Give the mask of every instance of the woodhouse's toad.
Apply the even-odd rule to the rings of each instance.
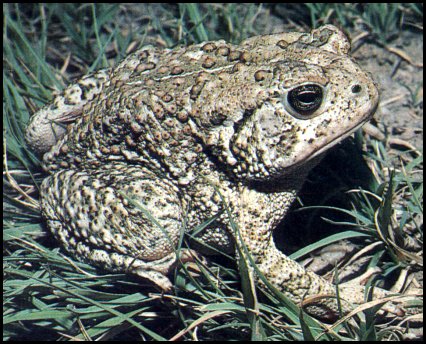
[[[127,272],[147,278],[166,291],[173,287],[167,275],[178,259],[175,252],[184,224],[191,229],[217,216],[200,235],[203,242],[222,251],[232,252],[242,241],[233,233],[222,199],[226,202],[239,229],[242,239],[260,270],[273,285],[297,302],[304,297],[321,294],[335,295],[335,287],[313,273],[308,272],[277,249],[272,238],[272,231],[284,216],[309,171],[325,151],[351,134],[371,117],[378,105],[378,91],[372,80],[348,55],[350,44],[345,35],[333,26],[327,25],[308,33],[285,33],[253,37],[235,46],[221,40],[163,51],[148,46],[129,56],[116,67],[89,75],[70,86],[49,105],[35,114],[27,130],[27,141],[33,149],[44,154],[43,165],[49,175],[41,185],[41,208],[49,228],[65,249],[79,259],[112,271]],[[307,309],[311,313],[324,318],[336,314],[335,300],[314,301]],[[363,301],[362,287],[343,286],[341,296],[356,303]]]

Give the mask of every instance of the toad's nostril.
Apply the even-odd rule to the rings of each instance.
[[[352,92],[356,94],[361,92],[362,88],[359,84],[355,84],[357,85],[353,85],[351,89]]]

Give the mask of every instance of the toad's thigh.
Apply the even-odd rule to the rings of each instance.
[[[79,171],[71,170],[58,172],[48,178],[43,182],[41,190],[43,215],[47,219],[49,227],[66,249],[77,254],[81,258],[90,253],[85,251],[100,249],[145,261],[152,261],[161,259],[174,251],[180,235],[182,219],[182,208],[176,191],[172,185],[158,178],[152,173],[137,166],[115,164],[106,166],[101,170],[85,170]]]

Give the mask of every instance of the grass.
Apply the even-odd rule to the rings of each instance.
[[[305,314],[301,316],[297,307],[266,283],[254,290],[249,271],[244,262],[228,256],[212,259],[207,265],[202,259],[186,265],[174,272],[175,293],[164,294],[135,278],[121,274],[108,274],[64,255],[43,226],[37,203],[37,188],[45,176],[41,169],[39,160],[26,146],[23,139],[24,129],[31,113],[51,99],[52,91],[57,91],[77,76],[113,64],[133,49],[153,41],[167,47],[220,38],[235,42],[257,33],[259,22],[271,8],[251,4],[241,8],[237,4],[221,5],[213,4],[205,5],[185,4],[166,8],[161,5],[145,7],[141,13],[134,15],[120,5],[26,4],[4,4],[4,60],[3,83],[4,171],[4,214],[3,221],[4,283],[3,340],[56,340],[60,339],[101,340],[169,339],[192,340],[235,340],[258,339],[279,340],[328,339],[381,339],[397,335],[397,330],[390,334],[373,326],[374,314],[361,315],[358,324],[347,322],[332,329]],[[313,250],[330,244],[339,239],[356,237],[367,247],[371,247],[369,263],[382,267],[385,276],[399,273],[415,265],[419,258],[405,248],[404,241],[409,240],[404,229],[409,228],[418,239],[422,225],[422,156],[414,152],[406,152],[397,158],[388,156],[385,146],[377,141],[369,142],[368,165],[356,163],[348,168],[363,181],[361,185],[344,177],[332,162],[345,160],[339,154],[360,156],[359,141],[353,141],[344,151],[339,149],[333,159],[320,167],[307,185],[324,185],[325,176],[332,176],[331,186],[315,204],[330,204],[329,200],[335,200],[345,217],[336,220],[334,209],[324,226],[337,228],[342,233],[334,234],[294,253],[293,258],[305,257]],[[316,24],[334,18],[329,7],[305,12]],[[321,216],[317,209],[299,211],[311,226]],[[350,11],[345,15],[342,7],[336,10],[343,26],[357,15]],[[396,14],[411,9],[400,4],[390,17],[399,18]],[[398,19],[393,19],[392,27],[399,31]],[[354,187],[351,193],[342,193],[350,187]],[[139,24],[133,27],[126,22]]]
[[[360,3],[356,4],[346,3],[307,3],[306,5],[309,9],[311,25],[315,27],[325,23],[337,20],[343,28],[352,28],[356,22],[361,23],[364,27],[370,31],[372,37],[378,42],[385,44],[398,37],[403,27],[413,25],[413,22],[417,22],[423,18],[423,5],[419,3],[406,4],[398,3],[380,3],[364,4]]]

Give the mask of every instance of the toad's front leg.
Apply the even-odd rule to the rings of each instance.
[[[339,317],[339,310],[336,295],[336,286],[312,272],[307,270],[278,250],[273,240],[272,231],[276,226],[277,222],[276,214],[283,215],[289,207],[295,196],[295,191],[291,191],[278,195],[259,193],[253,190],[243,189],[240,194],[238,207],[241,211],[236,221],[239,228],[239,234],[236,240],[240,247],[240,251],[244,254],[249,267],[251,263],[245,251],[251,256],[258,269],[271,284],[294,302],[302,304],[304,309],[313,316],[326,321],[335,320]],[[350,283],[339,284],[339,294],[343,313],[345,314],[353,310],[353,306],[363,304],[365,299],[363,286]],[[402,305],[388,303],[383,308],[387,311],[399,315],[403,314]],[[374,298],[381,299],[391,294],[381,288],[374,288]],[[280,204],[280,208],[272,209],[275,204]],[[250,272],[255,275],[254,268]],[[276,199],[271,203],[271,197]]]

